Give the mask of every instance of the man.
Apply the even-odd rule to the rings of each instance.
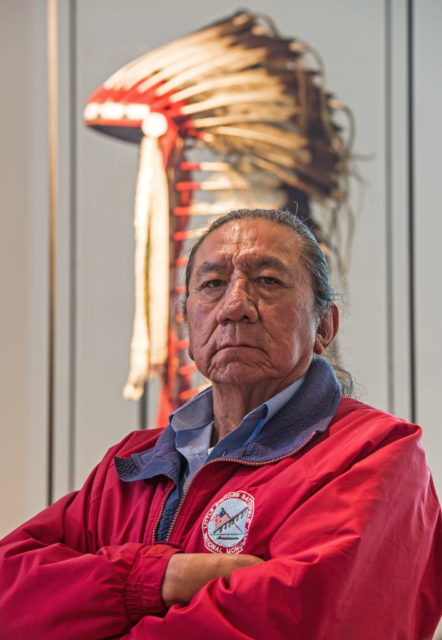
[[[174,413],[166,430],[133,433],[110,451],[79,492],[66,496],[4,539],[1,545],[0,639],[88,639],[120,637],[132,640],[206,637],[224,639],[420,640],[431,637],[441,612],[441,521],[439,505],[420,444],[420,428],[343,396],[331,367],[320,357],[332,342],[338,329],[338,310],[333,301],[324,258],[311,233],[289,213],[270,211],[239,211],[217,220],[192,250],[188,264],[186,310],[189,325],[190,355],[213,386]]]

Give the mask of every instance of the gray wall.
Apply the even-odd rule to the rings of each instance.
[[[441,155],[440,81],[442,5],[438,0],[413,1],[410,33],[408,3],[403,0],[274,0],[271,9],[265,1],[249,0],[248,9],[270,12],[283,34],[297,36],[313,45],[325,59],[329,87],[354,110],[357,126],[355,150],[360,157],[358,168],[362,181],[354,181],[352,193],[356,230],[344,310],[342,349],[345,362],[357,379],[360,398],[370,403],[422,423],[427,454],[441,496],[442,492],[442,441],[439,428],[438,394],[442,388],[442,350],[438,321],[441,315],[440,270],[435,264],[442,231],[439,198]],[[52,496],[57,497],[80,485],[107,448],[139,424],[144,408],[122,399],[121,392],[127,373],[133,309],[133,204],[138,148],[84,129],[81,116],[86,98],[115,70],[136,56],[238,9],[236,2],[207,0],[190,4],[166,0],[161,3],[143,0],[74,0],[59,3],[60,109],[55,418]],[[0,251],[1,297],[0,432],[3,463],[0,468],[1,496],[0,536],[46,504],[48,493],[48,192],[46,68],[46,2],[42,0],[3,0],[0,4],[2,86],[6,94],[0,105],[2,113]],[[147,412],[152,423],[155,390],[151,390]]]

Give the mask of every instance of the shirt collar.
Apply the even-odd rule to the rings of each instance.
[[[213,412],[213,397],[212,386],[205,390],[196,396],[189,402],[174,412],[170,417],[170,424],[176,433],[181,431],[197,429],[206,426],[213,421],[214,417]],[[241,424],[246,420],[250,419],[263,420],[262,426],[272,418],[288,401],[293,396],[303,383],[304,375],[280,392],[248,413],[241,422]]]
[[[188,462],[187,476],[192,476],[205,460],[228,456],[231,452],[254,441],[265,424],[281,409],[296,392],[303,382],[302,377],[280,392],[248,413],[243,418],[238,426],[217,443],[214,447],[210,448],[211,435],[213,426],[213,396],[211,388],[198,395],[192,402],[174,412],[171,417],[171,425],[175,433],[175,446]]]
[[[205,426],[213,420],[213,399],[212,386],[197,395],[190,401],[170,415],[169,421],[175,432],[197,429]]]

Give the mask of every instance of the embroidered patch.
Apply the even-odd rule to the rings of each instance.
[[[204,544],[209,551],[216,553],[222,552],[232,554],[241,552],[245,545],[247,539],[249,527],[254,513],[254,498],[248,493],[244,491],[235,491],[227,494],[213,505],[206,514],[202,523],[202,528],[204,539]]]

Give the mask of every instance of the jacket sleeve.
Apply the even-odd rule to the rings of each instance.
[[[283,640],[358,639],[421,640],[431,637],[441,612],[441,527],[440,510],[422,450],[416,445],[417,433],[408,433],[405,437],[389,439],[368,455],[365,451],[339,475],[315,485],[313,475],[311,493],[274,534],[269,547],[270,557],[266,562],[234,571],[229,580],[215,579],[198,592],[188,606],[173,606],[163,618],[146,616],[123,638],[127,640],[155,640],[178,637],[182,640],[205,636],[230,640]],[[306,465],[300,472],[312,474]]]
[[[95,528],[102,478],[114,457],[111,449],[104,460],[90,476],[82,489],[61,499],[0,541],[0,640],[46,640],[53,638],[93,640],[124,634],[144,615],[164,613],[164,608],[160,595],[161,582],[169,557],[179,549],[167,544],[148,545],[128,542],[119,546],[97,546]]]

